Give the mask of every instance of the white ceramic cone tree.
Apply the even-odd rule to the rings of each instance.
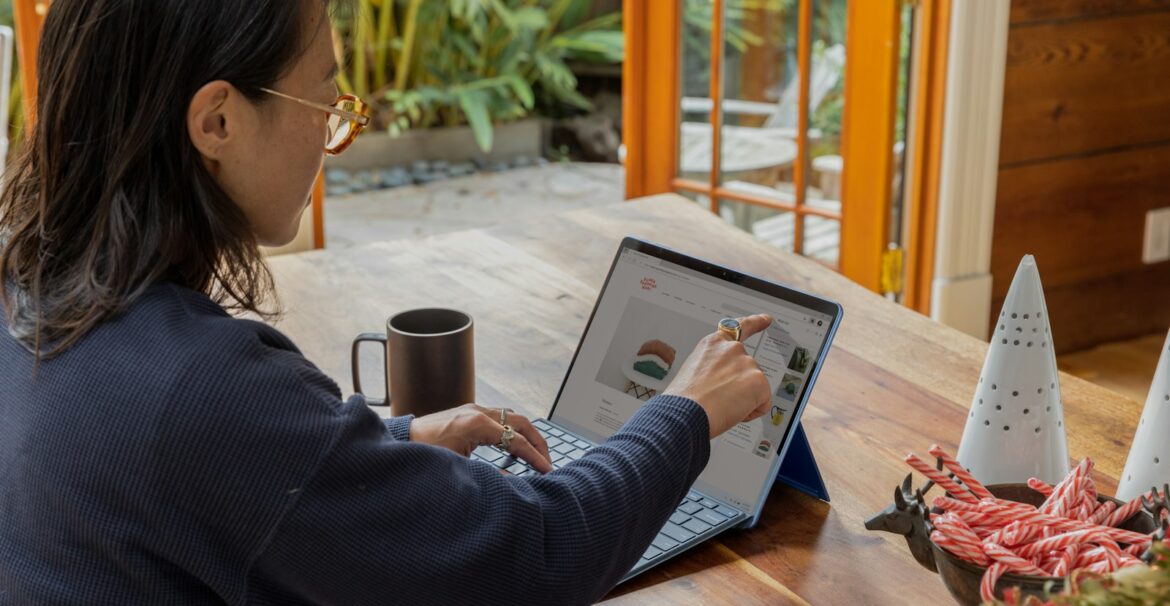
[[[1160,489],[1170,481],[1170,332],[1163,346],[1160,358],[1118,488],[1117,498],[1127,501],[1156,486]]]
[[[1064,478],[1069,470],[1066,435],[1058,375],[1046,305],[1036,262],[1030,254],[1021,260],[994,328],[990,344],[956,458],[984,484],[1021,483],[1033,476],[1053,484]]]

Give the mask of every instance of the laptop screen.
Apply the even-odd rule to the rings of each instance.
[[[774,319],[773,325],[744,341],[746,349],[767,376],[773,393],[769,414],[748,423],[741,423],[712,441],[710,461],[694,487],[750,513],[765,494],[778,452],[788,437],[836,315],[836,304],[730,271],[726,276],[720,269],[668,251],[655,254],[657,246],[622,246],[550,416],[559,424],[598,443],[617,431],[644,402],[667,388],[698,341],[714,331],[719,319],[768,312]],[[671,257],[688,264],[672,262]]]

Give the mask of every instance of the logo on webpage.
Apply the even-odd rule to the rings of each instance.
[[[650,277],[646,277],[641,280],[640,284],[642,289],[647,291],[652,290],[656,288],[656,280]]]

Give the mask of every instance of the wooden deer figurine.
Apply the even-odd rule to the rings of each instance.
[[[894,496],[894,503],[865,521],[866,530],[888,532],[904,536],[915,560],[933,573],[937,571],[927,528],[927,514],[929,510],[924,501],[923,495],[934,485],[930,482],[918,489],[911,489],[912,474],[908,474],[900,486],[895,487]]]

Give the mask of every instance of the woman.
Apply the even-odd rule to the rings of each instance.
[[[321,110],[337,98],[327,7],[319,0],[54,0],[46,18],[39,58],[38,119],[25,153],[14,165],[0,201],[0,265],[4,329],[0,336],[0,604],[312,603],[585,603],[603,596],[636,561],[708,460],[709,440],[740,421],[763,415],[770,399],[766,380],[739,343],[713,335],[698,344],[666,394],[646,403],[619,433],[578,462],[544,476],[508,477],[466,456],[474,446],[499,442],[504,420],[519,431],[510,448],[543,472],[550,472],[546,444],[521,416],[470,404],[439,415],[381,421],[358,396],[342,401],[339,389],[276,330],[262,323],[230,317],[224,308],[264,312],[271,280],[256,246],[282,244],[294,236],[325,150],[339,152],[352,125],[340,112]],[[745,335],[761,330],[769,318],[742,318]]]

